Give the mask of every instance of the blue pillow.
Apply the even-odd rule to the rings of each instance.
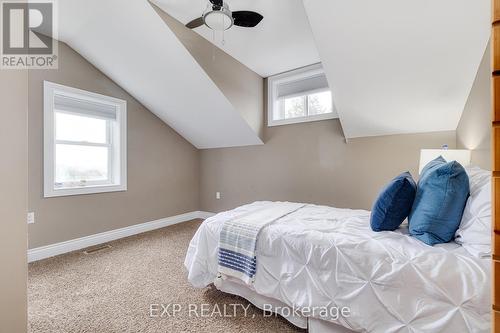
[[[395,178],[382,190],[374,204],[372,209],[370,221],[371,227],[373,231],[392,231],[398,228],[408,216],[412,207],[416,193],[416,184],[409,172],[405,172]]]
[[[429,245],[448,242],[452,240],[461,220],[465,205],[469,195],[469,181],[467,173],[464,169],[458,162],[454,161],[448,163],[440,156],[426,165],[422,171],[418,186],[416,197],[409,218],[409,227],[410,235]]]

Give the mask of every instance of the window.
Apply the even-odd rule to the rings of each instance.
[[[331,92],[328,86],[327,80],[321,65],[317,64],[268,78],[268,126],[274,126],[302,122],[337,118],[337,114],[334,112]]]
[[[126,101],[44,81],[44,196],[49,197],[107,192],[127,190],[126,174]]]

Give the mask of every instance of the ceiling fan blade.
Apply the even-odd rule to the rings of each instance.
[[[234,20],[234,25],[240,26],[243,27],[254,27],[259,24],[263,17],[261,14],[251,11],[234,11],[232,13]]]
[[[213,5],[218,7],[222,7],[223,5],[223,0],[209,0],[212,4]]]
[[[203,25],[204,23],[202,16],[187,23],[186,26],[187,28],[192,29],[196,28]]]

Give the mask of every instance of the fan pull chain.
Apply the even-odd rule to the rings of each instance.
[[[213,37],[212,35],[213,40],[212,49],[212,61],[215,62],[215,49],[216,45],[215,47],[216,37],[215,30],[212,30],[212,33]]]
[[[221,43],[224,47],[225,43],[225,31],[223,27],[222,34],[222,39]],[[225,25],[225,15],[222,15],[222,27],[226,26]]]

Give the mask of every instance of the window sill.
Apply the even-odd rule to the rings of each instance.
[[[324,120],[333,119],[339,118],[337,114],[335,112],[331,113],[312,116],[305,117],[301,117],[279,120],[269,120],[268,123],[268,127],[278,126],[299,123],[311,122]]]
[[[68,196],[80,195],[93,194],[113,192],[126,191],[127,189],[127,185],[121,185],[112,184],[108,185],[94,185],[77,187],[54,189],[45,189],[44,194],[45,198],[53,197]]]

